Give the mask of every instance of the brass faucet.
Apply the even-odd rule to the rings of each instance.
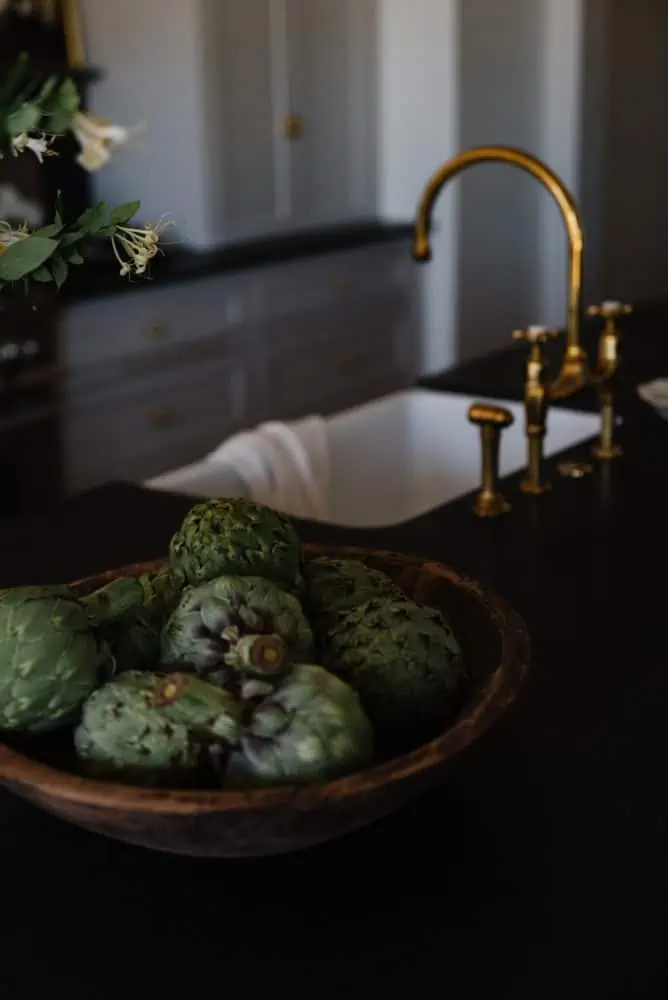
[[[550,387],[550,397],[556,399],[568,397],[583,388],[588,382],[587,357],[580,340],[582,298],[583,230],[577,206],[573,197],[559,177],[545,164],[527,152],[512,147],[491,145],[471,148],[460,153],[442,165],[427,183],[419,204],[414,230],[413,256],[419,263],[431,260],[430,228],[434,204],[442,189],[449,180],[470,166],[485,162],[501,162],[520,168],[533,176],[545,186],[561,211],[568,238],[569,256],[566,346],[560,372]]]
[[[544,344],[559,335],[557,331],[541,326],[531,326],[527,328],[514,331],[513,338],[527,342],[530,346],[526,369],[526,375],[524,395],[528,458],[526,475],[520,486],[523,492],[536,495],[546,492],[551,488],[549,482],[545,479],[543,469],[543,446],[547,425],[547,412],[551,391],[547,375],[548,367],[544,359],[542,349]]]

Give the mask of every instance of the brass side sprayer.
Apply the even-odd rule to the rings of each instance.
[[[508,513],[511,507],[498,488],[500,439],[502,431],[513,424],[514,420],[512,413],[506,408],[481,402],[470,405],[467,417],[471,423],[479,427],[482,447],[482,484],[473,506],[474,513],[479,517],[484,518],[496,517]]]

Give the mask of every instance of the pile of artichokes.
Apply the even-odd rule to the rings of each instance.
[[[170,541],[168,563],[159,571],[135,578],[119,577],[85,597],[69,586],[23,587],[0,591],[0,733],[36,734],[68,729],[81,770],[98,778],[148,785],[243,788],[315,782],[339,777],[370,765],[387,748],[402,749],[441,731],[465,673],[458,640],[439,612],[411,601],[388,576],[355,560],[304,556],[295,525],[285,515],[241,498],[206,500],[193,506]]]

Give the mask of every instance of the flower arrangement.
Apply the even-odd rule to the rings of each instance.
[[[150,263],[159,252],[160,235],[168,223],[161,219],[155,224],[131,225],[140,207],[140,201],[133,201],[111,208],[101,201],[90,207],[74,220],[65,219],[59,199],[52,223],[33,230],[26,224],[15,227],[5,220],[0,220],[0,287],[22,281],[27,289],[31,282],[53,283],[59,290],[67,279],[71,267],[83,264],[91,238],[109,238],[122,276],[147,276]],[[45,157],[58,155],[52,147],[55,138],[72,132],[80,147],[76,162],[89,172],[99,170],[108,162],[115,148],[128,142],[133,130],[105,122],[82,111],[76,85],[70,77],[51,76],[45,79],[35,78],[28,54],[20,56],[4,81],[0,83],[0,158],[33,154],[42,163]]]

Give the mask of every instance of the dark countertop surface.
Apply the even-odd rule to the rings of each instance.
[[[282,987],[319,997],[454,994],[532,997],[645,998],[668,992],[668,624],[665,573],[667,561],[668,426],[637,399],[636,382],[668,372],[667,319],[641,313],[627,325],[626,385],[621,400],[625,456],[588,478],[570,481],[554,475],[554,492],[537,500],[520,495],[515,475],[504,484],[514,508],[507,518],[485,524],[471,516],[470,496],[399,527],[377,531],[342,531],[301,523],[303,539],[385,546],[442,560],[497,589],[524,615],[532,635],[532,671],[523,692],[506,717],[454,764],[448,780],[397,815],[348,838],[303,853],[259,861],[219,862],[156,854],[96,837],[48,816],[0,791],[0,997],[31,1000],[55,989],[68,997],[177,996],[239,984],[251,998]],[[160,553],[191,501],[122,484],[111,484],[0,531],[0,585],[66,580]],[[430,382],[492,395],[521,392],[522,354],[512,350]],[[588,457],[589,443],[568,453]]]
[[[172,284],[324,254],[347,250],[409,238],[412,233],[412,223],[399,223],[373,219],[356,223],[338,224],[236,243],[209,250],[196,250],[173,243],[168,230],[162,242],[163,253],[152,262],[150,277],[131,280],[119,276],[119,266],[107,240],[100,245],[96,256],[89,257],[84,266],[73,269],[62,291],[62,298],[67,302],[74,302],[93,297],[132,292],[168,283]]]

